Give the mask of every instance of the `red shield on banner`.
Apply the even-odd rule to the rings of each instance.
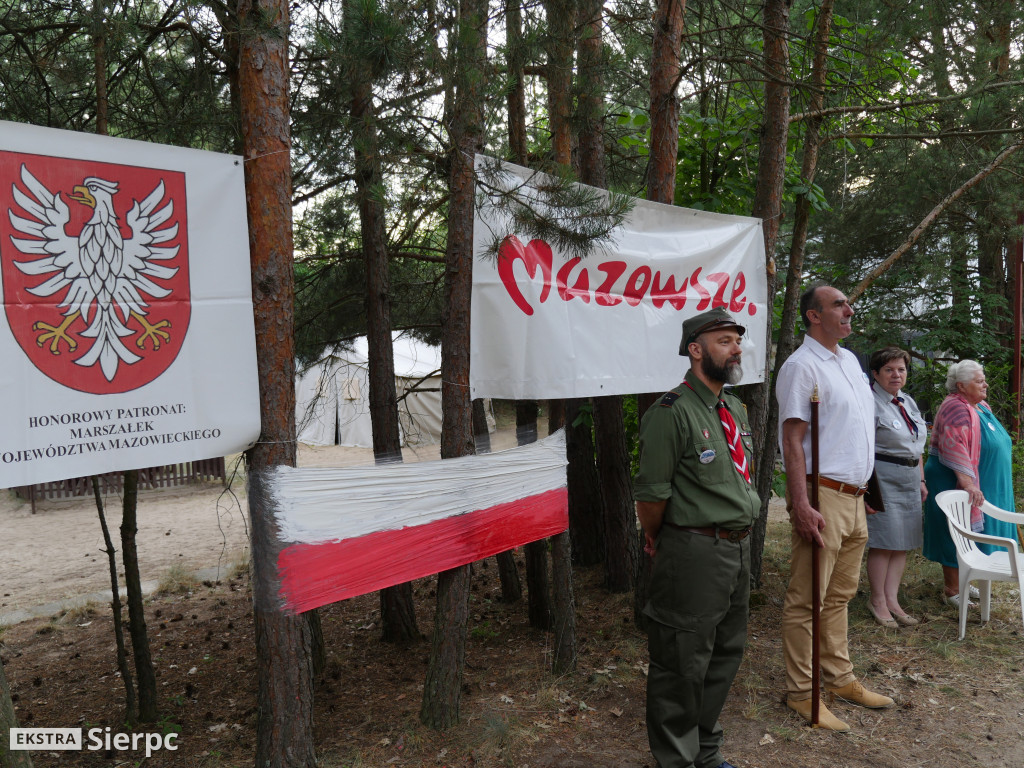
[[[156,379],[173,363],[181,348],[190,322],[190,301],[185,176],[182,172],[12,152],[0,151],[0,256],[6,317],[12,334],[35,367],[51,379],[70,388],[96,395],[132,391]]]

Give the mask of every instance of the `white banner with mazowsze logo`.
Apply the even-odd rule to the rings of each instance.
[[[5,395],[0,410],[0,488],[74,477],[217,457],[248,448],[260,432],[259,400],[242,159],[233,156],[0,121],[0,272],[5,309],[0,321],[0,387]]]
[[[680,383],[690,360],[678,354],[683,319],[715,307],[725,307],[746,330],[743,340],[743,384],[763,381],[769,313],[762,228],[759,219],[703,212],[639,200],[610,239],[584,258],[569,258],[542,240],[520,237],[503,208],[493,205],[499,186],[535,200],[529,189],[547,183],[548,178],[520,166],[502,164],[502,174],[487,173],[487,187],[478,183],[474,241],[470,381],[472,398],[547,399],[666,391]],[[477,156],[477,169],[493,161]],[[495,241],[499,243],[497,257],[487,251]]]

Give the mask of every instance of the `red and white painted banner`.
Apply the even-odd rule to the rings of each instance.
[[[566,530],[568,526],[565,437],[561,430],[542,441],[506,451],[438,461],[353,468],[275,468],[269,476],[269,507],[274,513],[282,547],[277,561],[279,607],[294,614],[460,566]]]
[[[508,217],[489,204],[478,205],[474,229],[474,258],[471,318],[471,396],[519,399],[562,398],[664,391],[680,383],[690,358],[678,356],[682,320],[714,307],[724,307],[747,329],[743,343],[743,383],[763,381],[769,314],[763,236],[760,219],[718,214],[639,200],[612,239],[585,259],[569,259],[542,240],[532,240],[514,231]],[[549,179],[526,168],[502,163],[503,177],[496,183],[536,206],[540,195],[534,190]],[[500,242],[497,259],[485,255],[489,245]],[[478,199],[484,200],[494,192],[477,185]],[[476,167],[495,162],[477,155]]]
[[[0,256],[4,309],[0,317],[0,386],[6,398],[0,413],[0,488],[107,472],[216,457],[247,448],[259,434],[260,422],[243,169],[239,157],[0,121]]]

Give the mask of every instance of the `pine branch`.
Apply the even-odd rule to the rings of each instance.
[[[569,258],[584,258],[600,245],[611,240],[614,232],[622,223],[633,207],[633,199],[625,195],[610,193],[573,182],[566,171],[557,169],[555,174],[535,172],[525,181],[505,170],[501,162],[488,160],[479,170],[477,178],[483,194],[478,195],[477,210],[495,212],[500,220],[508,221],[507,229],[496,232],[484,252],[485,257],[496,258],[504,238],[514,232],[531,239],[540,239]]]
[[[812,117],[825,117],[833,115],[868,112],[867,113],[891,111],[897,111],[901,109],[963,100],[991,90],[1008,86],[1019,86],[1024,85],[1024,81],[1018,80],[988,84],[978,89],[948,96],[873,105],[857,105],[827,108],[820,110],[794,114],[790,116],[790,123],[796,123]]]
[[[951,131],[908,133],[873,133],[869,132],[830,134],[825,141],[832,141],[840,139],[858,139],[887,140],[902,139],[907,140],[932,141],[949,138],[968,138],[993,135],[1011,135],[1024,133],[1024,127],[1018,128],[997,129],[970,131]]]
[[[945,209],[998,168],[1001,164],[1024,146],[1024,139],[1006,148],[987,166],[936,205],[911,233],[905,242],[864,278],[849,295],[851,303],[858,298],[882,275],[910,250],[925,231]]]

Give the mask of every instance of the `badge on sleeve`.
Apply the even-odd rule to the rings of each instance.
[[[703,427],[702,432],[703,437],[707,439],[710,438],[710,433],[708,429]]]
[[[702,452],[699,457],[700,464],[709,464],[714,460],[716,456],[716,452],[712,449],[707,449]]]

